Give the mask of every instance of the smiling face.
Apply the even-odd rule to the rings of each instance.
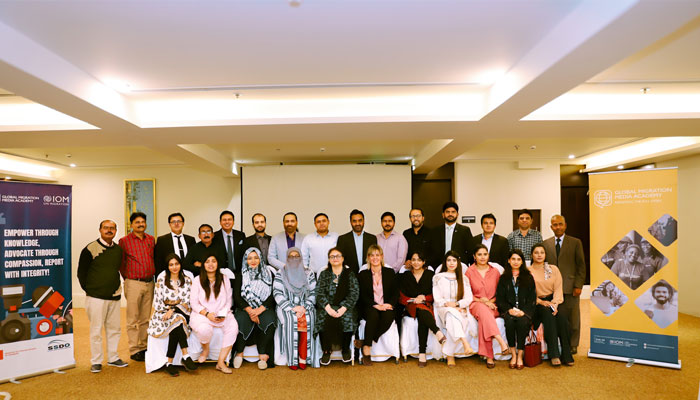
[[[560,237],[565,233],[567,225],[563,217],[559,216],[556,216],[551,219],[551,228],[554,233],[556,237]]]
[[[320,216],[319,216],[314,220],[314,224],[318,233],[321,234],[325,234],[328,232],[329,222],[328,218],[322,215]]]
[[[644,254],[646,255],[650,255],[651,253],[652,247],[650,243],[648,241],[644,240],[640,244]]]
[[[456,222],[458,216],[458,212],[455,208],[451,207],[447,207],[443,212],[442,215],[445,222],[449,224],[452,224]]]
[[[296,216],[292,214],[288,214],[284,216],[283,220],[283,224],[285,232],[289,235],[293,234],[297,229],[298,222]]]
[[[494,219],[490,218],[484,218],[481,224],[483,232],[489,235],[494,233],[496,226]]]
[[[411,258],[411,265],[413,269],[418,270],[423,269],[425,264],[425,261],[421,259],[417,253],[414,253]]]
[[[171,258],[168,262],[168,269],[173,277],[177,276],[180,272],[181,266],[180,262],[176,259],[175,258]]]
[[[208,273],[212,273],[216,271],[218,268],[218,264],[217,260],[215,256],[210,256],[205,260],[204,265],[205,269]]]
[[[266,228],[266,218],[262,215],[256,215],[253,219],[253,226],[256,233],[264,233]]]
[[[631,246],[626,249],[625,254],[625,258],[628,263],[636,263],[639,257],[639,251],[636,246],[635,248]]]
[[[343,257],[341,252],[337,250],[334,250],[330,252],[329,257],[329,261],[332,267],[338,267],[343,265],[344,258]]]
[[[232,215],[228,214],[224,214],[220,219],[220,225],[223,230],[228,233],[231,232],[232,229],[234,225],[234,218]]]
[[[101,239],[107,243],[111,243],[116,234],[117,230],[117,226],[115,222],[111,221],[104,221],[101,225],[99,230]]]
[[[385,216],[381,221],[382,229],[383,227],[384,232],[390,232],[394,229],[395,223],[394,219],[390,216]]]
[[[453,272],[456,270],[457,266],[459,261],[455,257],[451,256],[448,256],[445,263],[448,271]]]
[[[198,235],[202,243],[204,243],[207,247],[212,244],[213,237],[213,233],[211,228],[207,226],[204,226],[199,229],[199,235]]]
[[[383,255],[378,251],[374,251],[369,254],[368,258],[368,262],[371,267],[376,267],[381,266],[382,261],[383,259]]]
[[[520,214],[518,218],[518,222],[517,222],[520,229],[525,230],[529,229],[532,223],[532,219],[529,214],[523,213],[521,214]]]
[[[543,263],[546,257],[546,253],[543,247],[542,246],[538,246],[533,249],[532,254],[532,261],[535,263],[539,263],[537,264]]]
[[[364,227],[364,218],[362,214],[353,214],[350,221],[352,227],[353,233],[354,231],[357,235],[363,231]]]
[[[482,266],[488,263],[489,258],[489,254],[487,250],[483,248],[479,248],[475,254],[475,260],[478,265],[482,265]]]
[[[409,217],[410,221],[413,228],[419,228],[423,226],[424,222],[424,217],[421,211],[417,209],[412,209],[409,215]]]
[[[668,288],[664,286],[659,286],[654,289],[653,296],[654,298],[658,303],[663,305],[669,301],[670,295]]]
[[[508,262],[512,269],[518,269],[522,266],[523,262],[522,258],[517,254],[512,254],[510,258],[509,257]]]
[[[142,234],[145,232],[146,228],[146,220],[142,217],[136,217],[131,223],[131,227],[133,232],[137,234]]]
[[[260,258],[257,253],[258,252],[252,251],[248,254],[246,260],[248,264],[251,269],[254,269],[258,267],[260,263]]]
[[[169,221],[169,226],[171,230],[171,232],[177,235],[183,234],[182,233],[184,225],[184,220],[179,216],[173,216]]]

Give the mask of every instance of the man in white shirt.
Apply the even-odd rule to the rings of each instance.
[[[381,224],[383,229],[382,233],[377,234],[377,244],[383,249],[384,255],[384,261],[386,265],[392,267],[397,274],[398,272],[404,264],[408,250],[408,242],[404,236],[394,231],[395,221],[395,215],[391,212],[387,211],[382,214],[381,219]]]
[[[678,319],[678,308],[672,301],[675,291],[673,287],[664,280],[661,280],[652,286],[651,291],[653,297],[655,301],[653,305],[644,311],[647,316],[661,328],[665,328]]]
[[[328,265],[328,251],[336,245],[338,237],[337,233],[329,231],[329,217],[324,213],[319,213],[314,218],[314,224],[316,228],[316,232],[305,237],[301,248],[304,265],[309,267],[317,275]]]

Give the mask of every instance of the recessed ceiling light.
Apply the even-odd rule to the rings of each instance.
[[[289,0],[289,2],[288,2],[291,7],[298,7],[302,4],[302,0]]]
[[[643,93],[641,94],[646,94],[650,92],[651,90],[651,88],[649,87],[644,87],[639,90]]]
[[[570,159],[574,159],[575,157],[575,155],[573,154],[571,154],[567,157]]]
[[[75,168],[76,166],[76,164],[72,163],[68,165],[72,168]]]
[[[536,145],[531,145],[530,148],[530,150],[535,150],[536,149]]]
[[[7,180],[11,180],[12,178],[9,176],[7,176],[3,179]]]
[[[618,164],[617,169],[621,170],[624,169],[624,165],[619,165]]]

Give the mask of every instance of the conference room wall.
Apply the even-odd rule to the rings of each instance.
[[[167,217],[170,213],[179,211],[184,215],[186,220],[184,232],[196,237],[198,226],[203,223],[210,223],[215,229],[219,228],[218,219],[219,213],[226,208],[233,211],[236,216],[235,224],[237,229],[241,227],[240,196],[240,180],[236,178],[228,178],[183,166],[162,166],[164,167],[107,168],[94,169],[80,168],[66,170],[57,183],[73,186],[72,223],[72,256],[73,298],[75,307],[83,307],[85,295],[77,279],[77,271],[78,259],[81,251],[87,243],[99,237],[98,229],[100,221],[107,219],[113,219],[118,225],[117,239],[124,236],[125,219],[124,186],[124,179],[156,179],[156,234],[161,235],[169,232]],[[253,228],[243,225],[250,233]]]
[[[462,216],[476,216],[476,223],[467,224],[474,234],[481,233],[480,218],[485,213],[493,213],[497,219],[496,233],[506,237],[512,230],[512,210],[517,209],[541,209],[541,222],[543,239],[552,236],[549,220],[551,216],[560,212],[560,162],[540,162],[541,169],[518,169],[518,163],[513,161],[455,161],[455,199],[460,208],[460,222]]]
[[[697,230],[700,225],[700,213],[698,203],[700,196],[700,161],[700,155],[696,155],[657,163],[657,167],[661,168],[668,167],[678,167],[678,269],[679,311],[685,313],[700,317],[700,274],[698,274],[698,256],[695,250],[698,240]]]

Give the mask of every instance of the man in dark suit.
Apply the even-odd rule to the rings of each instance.
[[[255,247],[261,251],[264,263],[268,266],[268,253],[272,236],[265,234],[266,226],[266,218],[262,213],[257,213],[252,216],[252,221],[255,233],[245,239],[243,248],[244,253],[248,248]]]
[[[235,272],[240,271],[243,254],[243,244],[246,238],[244,232],[233,229],[235,219],[231,211],[225,210],[220,215],[220,223],[221,229],[215,232],[213,242],[213,244],[223,251],[226,256],[226,262],[225,266]]]
[[[459,205],[451,201],[444,204],[442,216],[444,221],[443,225],[432,229],[432,240],[433,254],[430,266],[436,267],[442,263],[445,253],[450,250],[456,251],[460,256],[462,262],[466,263],[471,260],[471,250],[469,247],[473,237],[470,228],[457,223]]]
[[[484,214],[481,218],[481,226],[484,233],[474,236],[468,250],[473,253],[477,245],[484,244],[489,250],[489,260],[500,265],[505,268],[507,267],[507,262],[509,250],[509,244],[506,238],[495,233],[496,223],[496,217],[492,213]],[[471,261],[473,263],[473,256]]]
[[[168,221],[171,232],[157,238],[154,250],[155,266],[156,271],[155,276],[157,277],[162,271],[167,270],[168,266],[165,260],[166,256],[171,253],[177,254],[180,258],[182,263],[189,251],[196,243],[194,237],[182,233],[184,226],[184,218],[181,213],[177,212],[168,216]]]
[[[547,239],[543,242],[546,253],[546,262],[558,267],[562,276],[564,301],[559,307],[559,311],[567,315],[571,331],[570,342],[572,354],[576,354],[580,336],[580,313],[579,302],[586,275],[586,267],[582,242],[576,238],[565,234],[567,225],[563,216],[555,214],[551,219],[551,228],[555,236]]]
[[[364,215],[362,211],[355,209],[350,212],[351,231],[338,237],[337,243],[336,247],[343,253],[345,265],[357,274],[361,265],[366,264],[366,256],[369,246],[373,244],[377,245],[377,239],[375,235],[364,232]]]

